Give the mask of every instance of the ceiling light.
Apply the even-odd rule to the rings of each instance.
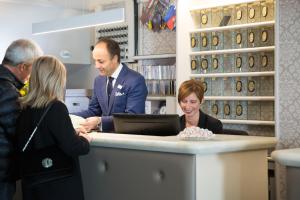
[[[118,9],[113,9],[95,12],[90,14],[75,16],[67,18],[59,19],[53,21],[49,21],[37,23],[33,23],[32,26],[32,34],[35,35],[47,33],[48,33],[71,30],[75,29],[91,27],[96,26],[108,24],[124,22],[125,18],[124,13],[124,8],[116,8]]]

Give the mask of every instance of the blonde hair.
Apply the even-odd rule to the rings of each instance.
[[[32,68],[32,72],[29,81],[29,90],[27,95],[21,98],[20,97],[21,108],[26,108],[24,107],[30,106],[34,108],[39,108],[47,106],[50,102],[56,99],[57,100],[63,101],[64,97],[66,80],[66,70],[64,64],[54,57],[50,56],[43,56],[36,59],[33,63]]]

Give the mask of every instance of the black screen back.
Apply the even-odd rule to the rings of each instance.
[[[167,136],[176,135],[179,133],[180,129],[179,116],[175,114],[160,115],[152,114],[133,114],[119,113],[117,114],[113,114],[113,119],[115,131],[117,133],[144,135]]]

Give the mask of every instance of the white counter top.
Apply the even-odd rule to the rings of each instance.
[[[291,149],[277,150],[273,152],[272,151],[271,157],[276,161],[282,165],[296,167],[300,167],[300,148],[293,148],[295,149]]]
[[[91,134],[93,138],[91,144],[93,146],[119,148],[141,150],[151,151],[168,152],[176,153],[197,154],[206,154],[227,152],[231,152],[251,150],[266,149],[274,147],[276,143],[276,139],[273,137],[249,136],[226,135],[222,135],[218,134],[212,139],[208,141],[183,141],[175,136],[167,136],[163,137],[155,136],[129,135],[125,134],[107,133],[101,133],[93,132]]]

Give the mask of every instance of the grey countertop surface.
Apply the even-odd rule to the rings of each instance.
[[[292,148],[294,149],[289,149],[277,150],[272,152],[271,156],[274,160],[282,165],[294,167],[300,167],[300,148]]]
[[[233,152],[264,149],[274,148],[276,144],[276,139],[273,137],[249,136],[225,135],[217,134],[213,139],[201,141],[190,141],[182,140],[176,136],[164,136],[166,137],[156,136],[132,135],[112,133],[105,133],[93,132],[91,134],[93,139],[92,140],[91,145],[95,147],[104,147],[119,148],[140,150],[151,151],[168,152],[173,153],[196,154],[208,154],[228,152]]]

